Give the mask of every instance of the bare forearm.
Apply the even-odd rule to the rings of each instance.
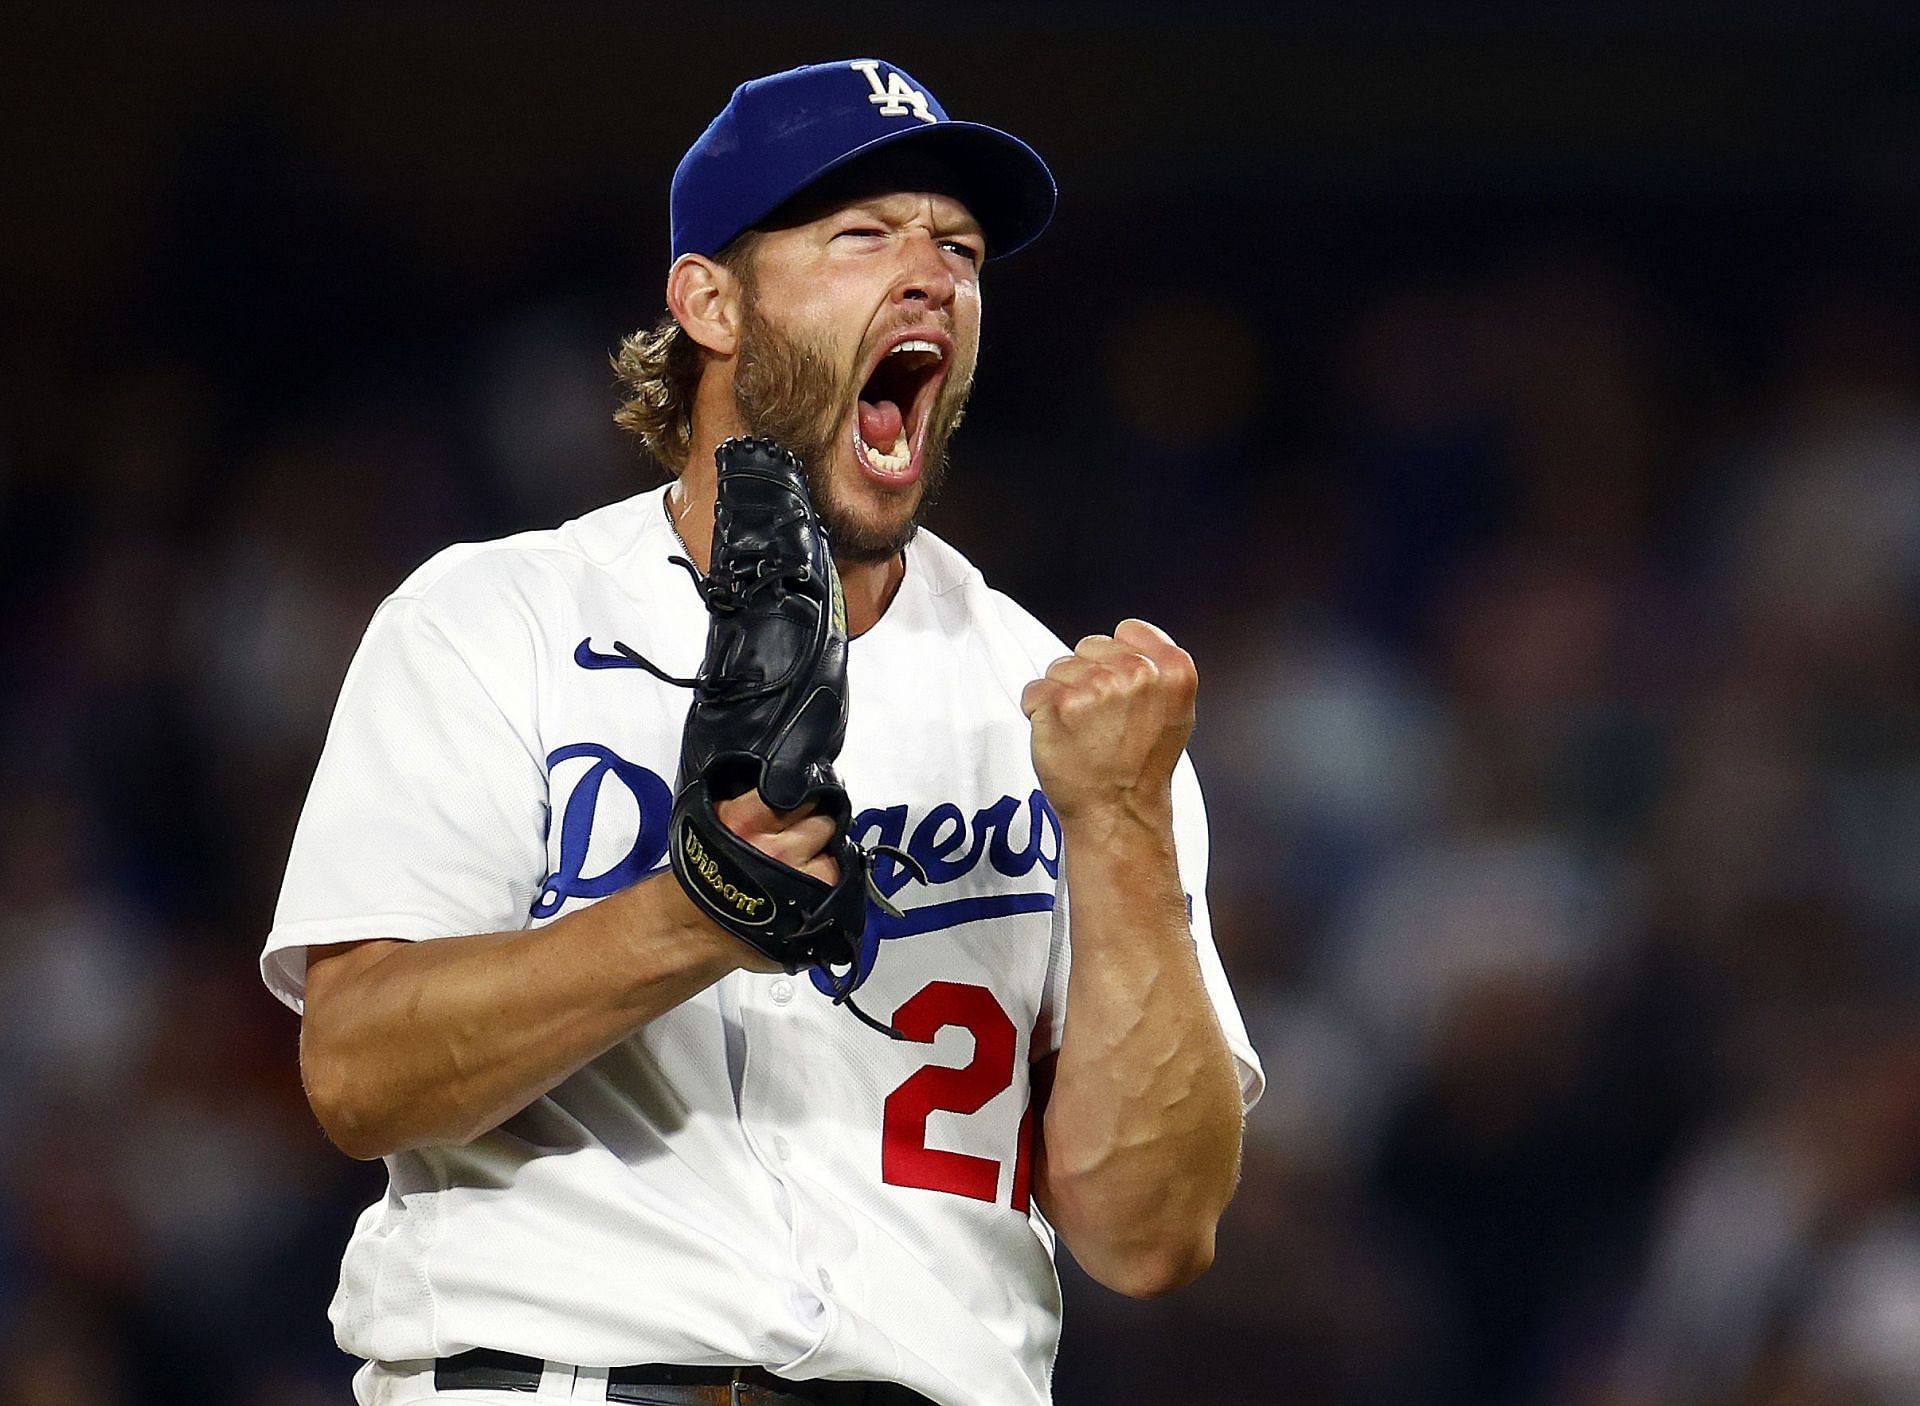
[[[1044,1116],[1039,1188],[1043,1206],[1081,1263],[1094,1277],[1124,1292],[1150,1294],[1179,1286],[1211,1262],[1213,1230],[1235,1187],[1240,1147],[1241,1111],[1236,1073],[1200,974],[1173,852],[1170,824],[1153,815],[1067,825],[1065,840],[1074,938],[1067,1021]]]
[[[743,944],[696,918],[671,875],[662,875],[539,929],[410,943],[384,942],[315,956],[311,966],[301,1048],[303,1074],[313,1106],[330,1137],[351,1155],[367,1159],[422,1145],[465,1142],[495,1127],[620,1040],[740,965]]]

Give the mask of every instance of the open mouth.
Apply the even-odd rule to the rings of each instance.
[[[952,350],[951,342],[943,333],[905,333],[885,349],[860,392],[853,436],[856,457],[869,475],[890,485],[912,483],[919,475],[921,455],[932,408]]]

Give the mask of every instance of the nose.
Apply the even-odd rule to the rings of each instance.
[[[945,310],[955,298],[956,283],[947,258],[930,232],[924,229],[913,229],[905,233],[904,243],[903,268],[894,289],[894,302],[917,304],[936,310]]]

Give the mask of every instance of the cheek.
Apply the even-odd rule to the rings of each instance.
[[[977,299],[969,308],[959,311],[964,315],[957,315],[953,329],[959,361],[958,371],[963,372],[966,379],[970,380],[976,368],[979,351],[981,329]]]
[[[977,284],[963,285],[955,299],[954,308],[954,333],[970,362],[976,355],[982,322],[982,307]]]
[[[793,330],[821,339],[839,342],[850,327],[856,332],[864,328],[876,305],[876,294],[857,273],[828,261],[794,269],[776,285],[763,284],[759,294],[764,305],[773,308]]]

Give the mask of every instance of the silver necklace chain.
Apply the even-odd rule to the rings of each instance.
[[[670,529],[686,557],[691,560],[693,554],[679,528],[671,506],[671,490],[662,497],[663,509]]]

